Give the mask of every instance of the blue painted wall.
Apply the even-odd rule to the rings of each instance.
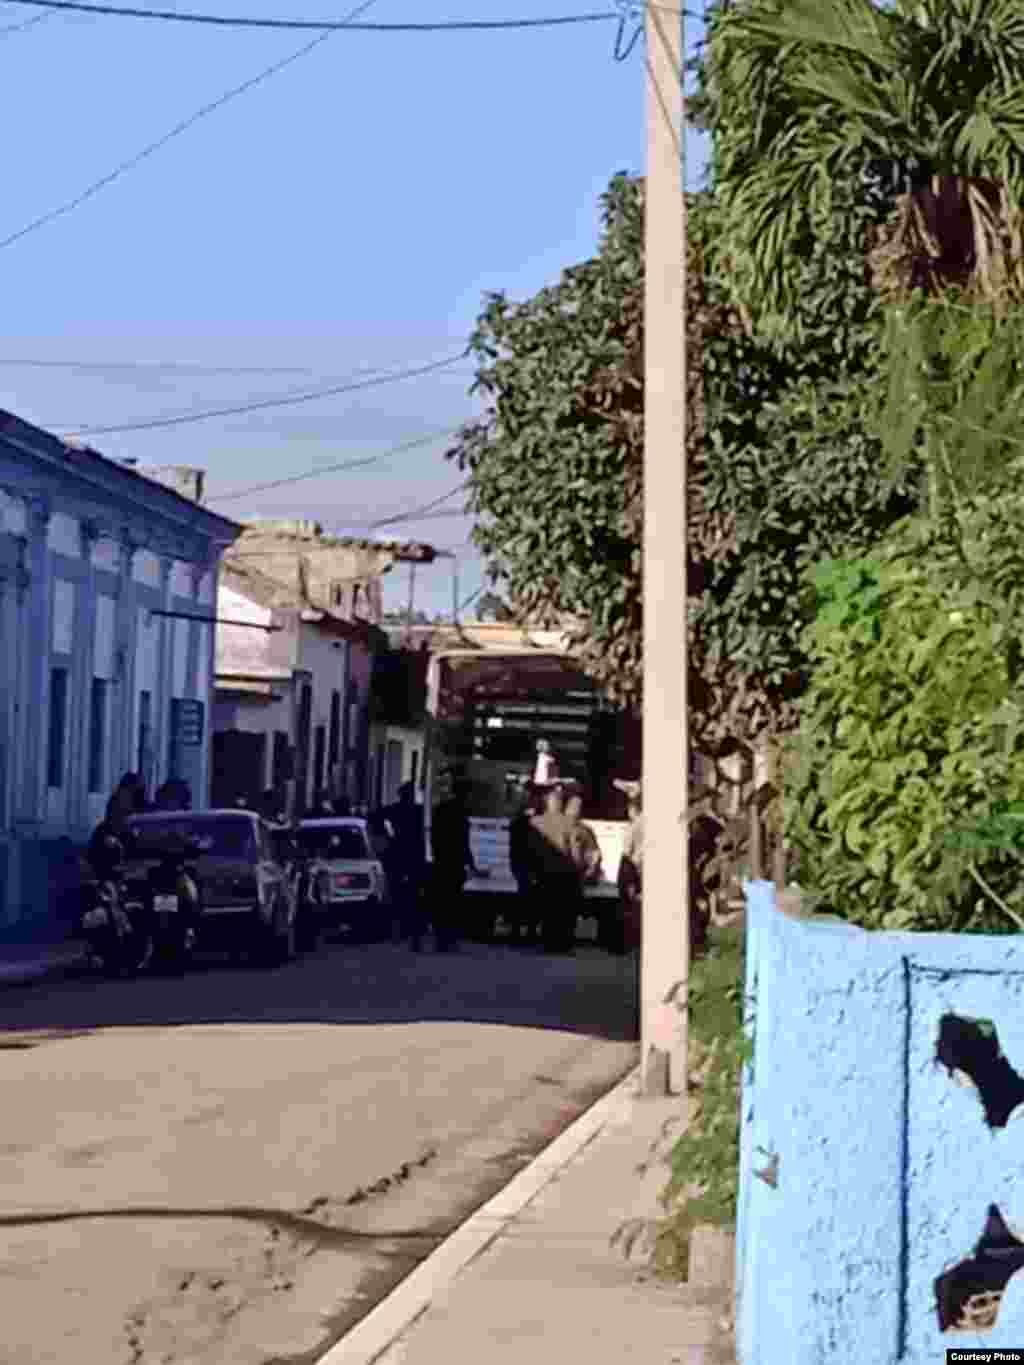
[[[1010,1280],[993,1330],[977,1333],[939,1331],[933,1283],[944,1270],[972,1255],[992,1203],[1015,1231],[1024,1237],[1024,1104],[1003,1129],[989,1129],[977,1090],[958,1083],[935,1059],[940,1019],[947,1014],[991,1020],[1008,1061],[1024,1076],[1024,938],[964,935],[869,933],[843,924],[801,920],[777,910],[772,883],[748,884],[747,1003],[755,1054],[744,1079],[737,1234],[738,1352],[742,1365],[936,1365],[950,1348],[1024,1347],[1024,1275]],[[776,1187],[756,1176],[776,1155],[779,1161]]]

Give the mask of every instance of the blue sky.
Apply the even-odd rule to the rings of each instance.
[[[599,196],[614,172],[644,170],[643,45],[624,64],[613,61],[615,22],[534,31],[418,34],[337,33],[307,56],[210,115],[79,207],[0,250],[0,405],[53,430],[122,423],[239,403],[441,360],[464,347],[487,289],[524,299],[596,249]],[[311,34],[235,30],[59,13],[19,32],[3,32],[35,14],[26,6],[0,3],[0,119],[6,132],[0,241],[79,192],[216,97],[308,42]],[[109,456],[204,466],[212,506],[230,515],[310,516],[344,535],[439,497],[460,482],[441,437],[360,470],[327,474],[240,499],[216,495],[364,456],[453,428],[473,413],[468,361],[449,370],[304,404],[152,430],[90,436]],[[364,17],[382,22],[528,17],[605,8],[578,0],[378,0]],[[376,535],[423,539],[458,553],[460,597],[483,582],[467,516],[404,522]],[[291,0],[143,0],[155,8],[206,9],[223,14],[338,19],[345,4]],[[444,560],[417,577],[417,605],[432,613],[450,608],[452,566]],[[387,604],[404,604],[408,582],[390,574]],[[700,177],[704,149],[688,140],[691,185]]]

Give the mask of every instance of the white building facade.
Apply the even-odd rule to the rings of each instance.
[[[365,801],[369,739],[369,689],[373,652],[374,628],[307,606],[299,592],[254,570],[243,571],[227,563],[219,584],[214,727],[214,800],[225,805],[241,800],[254,805],[273,790],[275,807],[294,813],[310,809],[319,794],[347,798],[354,807]]]
[[[0,410],[0,637],[5,645],[0,658],[0,936],[41,938],[70,916],[79,873],[79,854],[122,774],[142,772],[150,793],[170,775],[191,785],[195,805],[204,804],[210,784],[209,729],[214,670],[214,624],[219,556],[241,530],[236,524],[93,450],[75,447]]]

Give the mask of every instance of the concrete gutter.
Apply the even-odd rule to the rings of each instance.
[[[6,957],[4,947],[0,944],[0,987],[21,985],[43,980],[58,975],[64,970],[81,962],[85,954],[84,946],[80,944],[64,944],[49,948],[43,948]]]
[[[469,1264],[482,1254],[523,1210],[612,1121],[628,1112],[638,1092],[639,1071],[638,1067],[582,1115],[492,1199],[488,1201],[346,1335],[319,1358],[317,1365],[372,1365],[419,1318]]]

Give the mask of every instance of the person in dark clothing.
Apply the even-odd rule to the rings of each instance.
[[[477,878],[487,874],[477,867],[471,850],[468,793],[464,780],[458,779],[453,784],[451,796],[438,804],[433,813],[431,840],[433,859],[433,917],[439,951],[451,951],[457,946],[462,897],[467,871]]]
[[[510,869],[517,885],[517,905],[512,915],[517,936],[525,934],[528,939],[536,936],[538,922],[536,873],[532,851],[531,828],[531,819],[535,813],[536,796],[531,786],[527,786],[521,796],[519,807],[509,823],[509,855]]]
[[[563,788],[559,785],[547,789],[544,795],[544,810],[530,821],[542,908],[541,917],[546,952],[572,952],[582,894],[580,877],[571,855],[571,826],[565,813]]]
[[[400,787],[397,802],[385,809],[384,814],[392,830],[388,862],[393,899],[403,933],[413,951],[420,952],[426,925],[426,917],[423,900],[426,865],[425,829],[423,811],[416,801],[414,784],[408,781]]]
[[[190,810],[192,805],[191,791],[187,783],[177,778],[169,778],[157,791],[155,799],[155,805],[158,810],[169,811]]]

